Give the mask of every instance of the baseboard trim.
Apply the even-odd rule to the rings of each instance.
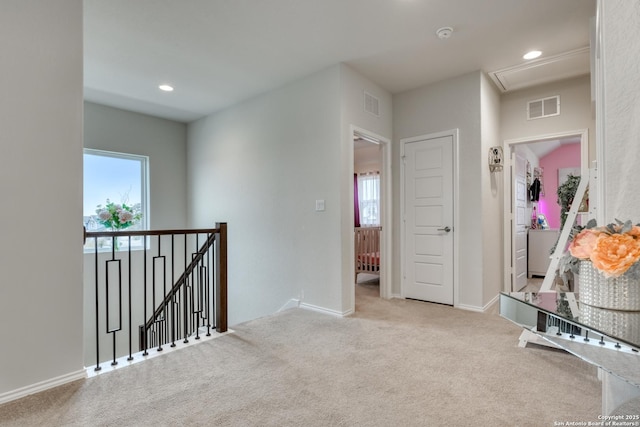
[[[322,313],[327,314],[338,317],[345,317],[351,314],[353,314],[354,310],[350,310],[343,312],[313,305],[306,303],[300,303],[299,307],[305,309]]]
[[[484,312],[485,312],[491,309],[494,304],[498,303],[499,299],[499,294],[498,294],[484,306],[483,311]]]
[[[497,295],[485,305],[481,307],[477,306],[467,305],[463,304],[459,304],[455,306],[457,308],[469,311],[479,312],[483,313],[487,311],[493,304],[497,303],[498,299],[499,299],[499,295]]]
[[[459,304],[454,307],[456,308],[464,310],[476,312],[480,312],[480,313],[484,312],[484,308],[482,307],[475,306],[463,304]]]
[[[289,309],[294,308],[300,307],[300,300],[298,299],[292,298],[276,312],[281,312]]]
[[[85,369],[83,369],[43,381],[11,391],[0,394],[0,404],[6,403],[20,398],[56,387],[78,380],[84,379],[87,377]]]

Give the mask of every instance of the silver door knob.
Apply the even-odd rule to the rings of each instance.
[[[443,227],[445,228],[440,228],[436,231],[442,231],[447,232],[447,233],[451,231],[451,228],[448,226]]]

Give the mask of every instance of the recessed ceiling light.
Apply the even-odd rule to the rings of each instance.
[[[158,86],[160,90],[164,91],[169,92],[173,91],[174,89],[172,86],[164,84]]]
[[[539,57],[543,53],[540,51],[535,50],[528,52],[524,55],[523,54],[523,59],[528,60],[534,59]]]

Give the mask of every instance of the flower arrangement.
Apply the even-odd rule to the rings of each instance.
[[[116,204],[107,199],[107,203],[106,206],[98,205],[96,211],[98,222],[104,226],[113,230],[118,231],[129,227],[133,225],[142,218],[139,205],[137,206],[129,206],[124,203],[120,204]]]
[[[595,220],[591,220],[585,227],[576,226],[572,231],[572,237],[567,252],[561,261],[560,272],[563,273],[570,270],[577,274],[580,261],[589,260],[597,270],[601,272],[605,277],[614,278],[624,275],[640,281],[640,240],[640,224],[634,225],[629,221],[624,222],[620,221],[604,226],[597,226]]]

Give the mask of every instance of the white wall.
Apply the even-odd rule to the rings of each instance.
[[[503,94],[501,98],[501,139],[505,140],[536,136],[547,135],[562,132],[585,129],[589,129],[589,160],[595,160],[595,119],[592,110],[590,77],[588,75]],[[527,102],[533,100],[547,97],[560,95],[560,115],[541,119],[527,120]]]
[[[191,226],[202,227],[214,221],[228,221],[229,245],[229,325],[275,312],[292,298],[304,296],[303,302],[342,313],[341,266],[341,191],[342,179],[340,113],[340,66],[335,66],[190,124],[188,128],[188,190]],[[315,202],[318,198],[325,200],[326,211],[315,212]]]
[[[616,217],[622,220],[630,219],[635,222],[640,222],[640,194],[637,189],[640,178],[640,169],[637,164],[640,156],[640,2],[624,0],[608,0],[598,2],[601,15],[603,41],[601,62],[604,69],[604,89],[606,93],[604,101],[604,140],[600,141],[603,145],[605,194],[604,199],[604,218],[606,222],[613,222]]]
[[[83,374],[82,349],[82,105],[82,0],[61,0],[54,2],[30,0],[4,0],[0,17],[0,51],[3,55],[0,106],[0,196],[3,207],[0,211],[0,331],[0,401],[22,388],[42,382],[54,383],[58,380],[71,379]]]
[[[93,103],[85,102],[84,113],[84,147],[109,151],[148,156],[149,160],[150,220],[150,228],[157,229],[184,228],[188,224],[187,209],[186,145],[187,128],[185,124]],[[214,227],[216,223],[210,222],[206,227]]]
[[[187,210],[186,144],[187,128],[186,124],[88,102],[84,102],[84,147],[109,151],[149,156],[149,216],[151,229],[185,229],[188,223]],[[95,364],[95,290],[94,252],[84,255],[84,345],[85,363],[89,366]],[[144,322],[143,315],[143,285],[142,251],[134,251],[133,256],[132,280],[134,341],[133,352],[137,351],[138,325]],[[111,357],[111,335],[102,337],[100,346],[102,359]],[[118,357],[128,352],[127,336],[124,332],[119,332]],[[112,255],[104,253],[100,255],[99,267],[101,284],[104,279],[104,261]],[[180,270],[176,275],[180,274],[183,268],[180,257],[176,257],[176,269]],[[128,263],[124,252],[117,256],[123,258],[123,271],[126,271]],[[105,298],[101,297],[100,313],[104,313]],[[124,293],[123,299],[125,308],[129,299]],[[212,222],[206,226],[213,228],[216,224]],[[153,305],[150,301],[147,309],[151,310]],[[129,327],[128,322],[125,317],[125,327]],[[128,288],[126,276],[124,286]],[[179,247],[181,239],[176,243]]]
[[[481,148],[480,152],[482,205],[483,287],[482,306],[485,307],[494,300],[503,288],[503,205],[503,172],[489,172],[488,155],[490,147],[503,144],[500,137],[500,123],[501,117],[499,92],[492,81],[482,72],[480,78],[481,97],[480,101],[481,127]]]
[[[340,108],[341,114],[340,121],[341,125],[340,160],[340,182],[342,258],[341,274],[342,292],[342,312],[347,313],[354,310],[355,306],[353,282],[355,273],[352,248],[354,219],[353,206],[353,177],[352,173],[354,160],[353,153],[353,142],[352,125],[366,130],[391,141],[392,135],[392,95],[346,65],[342,64],[338,67],[340,71]],[[365,91],[379,99],[379,117],[364,110],[364,95]],[[381,170],[381,179],[385,179],[389,172]],[[393,234],[391,230],[386,230],[385,235],[391,238]]]
[[[474,309],[481,309],[483,305],[483,240],[482,223],[483,183],[481,177],[486,156],[482,150],[481,119],[480,109],[481,103],[481,72],[477,71],[393,96],[393,127],[394,137],[393,158],[394,230],[400,230],[400,139],[459,128],[459,186],[461,190],[459,212],[459,237],[461,244],[459,250],[459,262],[465,266],[459,269],[459,305]],[[394,237],[394,266],[400,266],[400,236],[398,232]],[[394,292],[400,294],[401,272],[399,267],[394,272]]]

